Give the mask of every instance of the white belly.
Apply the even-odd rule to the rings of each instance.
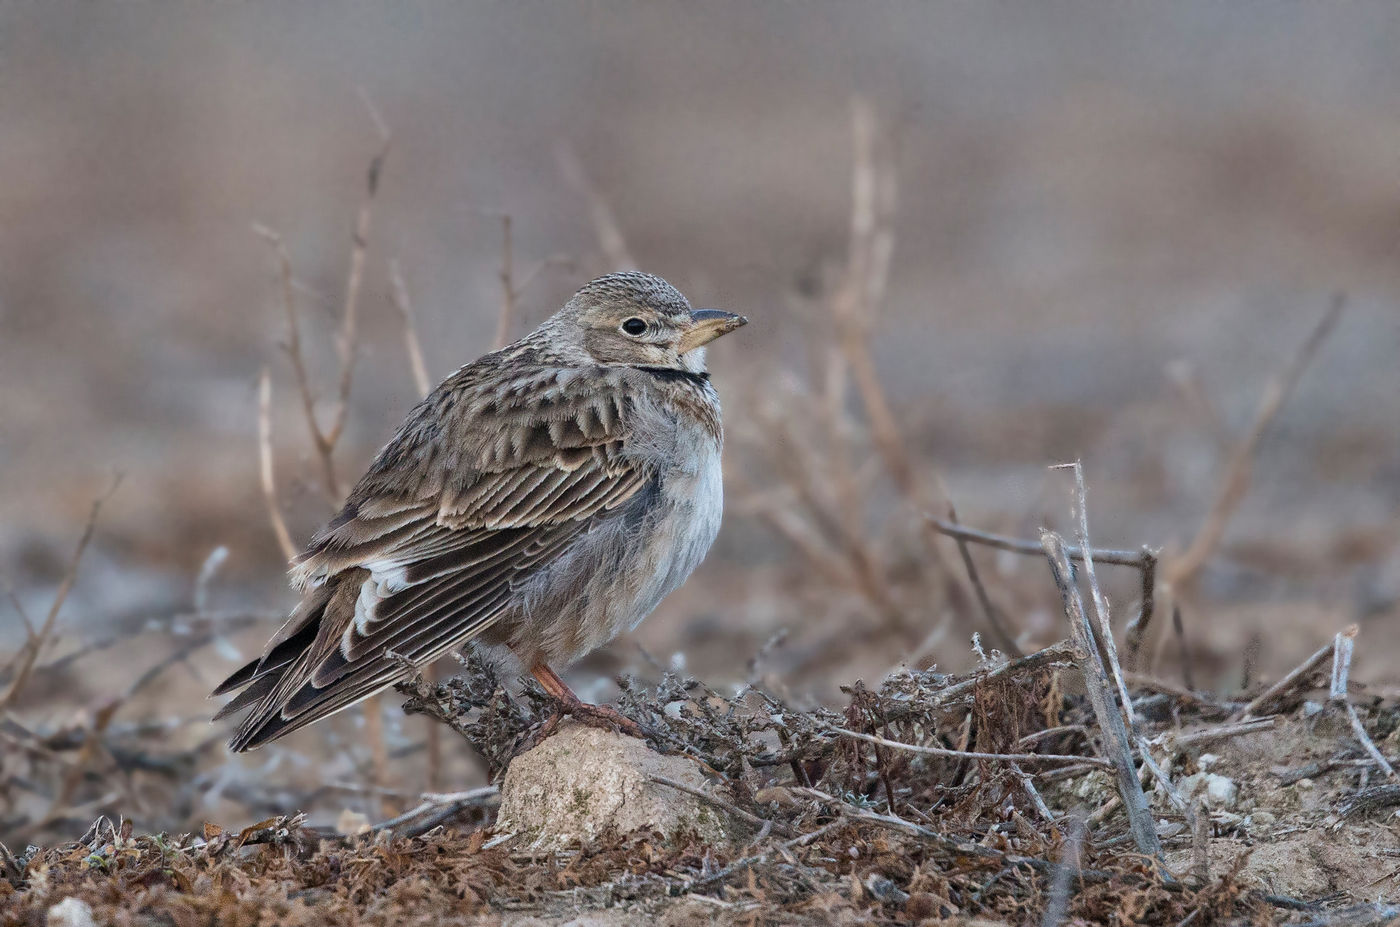
[[[670,592],[679,587],[704,558],[719,531],[723,500],[719,442],[698,431],[680,436],[655,484],[643,489],[614,515],[581,538],[570,550],[543,570],[524,592],[519,610],[503,620],[499,632],[488,637],[506,639],[522,660],[569,663],[639,624]]]

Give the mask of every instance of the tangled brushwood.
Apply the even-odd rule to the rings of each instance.
[[[623,908],[642,915],[697,904],[736,922],[758,914],[819,922],[842,920],[900,924],[962,914],[1011,923],[1083,921],[1128,923],[1317,922],[1321,904],[1249,888],[1247,848],[1216,866],[1206,846],[1212,838],[1249,834],[1254,823],[1178,790],[1207,764],[1200,751],[1294,728],[1320,737],[1317,716],[1348,714],[1344,708],[1299,711],[1309,687],[1337,661],[1337,647],[1251,700],[1224,701],[1159,685],[1138,688],[1129,696],[1139,722],[1142,782],[1158,777],[1149,799],[1165,849],[1160,857],[1138,851],[1115,789],[1091,700],[1078,689],[1076,648],[1066,641],[1013,661],[994,654],[972,675],[898,672],[876,689],[853,683],[844,710],[800,707],[755,683],[727,696],[694,679],[667,674],[653,687],[622,679],[620,707],[646,727],[652,748],[693,758],[719,786],[708,800],[754,827],[749,845],[731,852],[695,841],[666,842],[654,834],[617,835],[571,853],[522,852],[492,829],[493,788],[439,797],[414,813],[346,837],[308,827],[301,816],[274,818],[232,833],[210,825],[197,837],[132,836],[130,824],[100,820],[83,838],[66,846],[4,855],[0,891],[8,923],[29,923],[56,904],[85,905],[102,918],[125,912],[130,923],[181,924],[273,914],[283,923],[312,923],[338,917],[364,923],[442,923],[442,912],[564,911],[578,906]],[[473,656],[464,674],[438,684],[407,682],[407,709],[439,718],[472,743],[499,771],[558,721],[553,703],[528,680],[513,692],[488,662]],[[1365,750],[1348,748],[1294,772],[1293,784],[1360,760]],[[1398,723],[1394,709],[1371,707],[1365,737],[1392,735]],[[1364,817],[1400,801],[1381,786],[1344,813]],[[1379,905],[1347,910],[1362,921],[1395,914]],[[1267,708],[1288,713],[1248,717]]]

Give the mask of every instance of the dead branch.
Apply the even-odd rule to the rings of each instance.
[[[1084,571],[1088,579],[1095,615],[1098,622],[1099,641],[1108,659],[1108,669],[1117,688],[1125,721],[1129,729],[1134,728],[1136,722],[1131,700],[1119,661],[1112,627],[1108,602],[1104,596],[1097,578],[1089,537],[1087,513],[1087,488],[1084,480],[1081,462],[1077,460],[1072,463],[1060,467],[1072,470],[1074,478],[1073,491],[1073,510],[1076,516],[1076,533],[1080,548],[1084,553]]]
[[[274,460],[271,429],[271,381],[268,368],[264,365],[259,380],[258,429],[260,456],[260,479],[262,492],[270,523],[285,560],[290,561],[296,558],[298,551],[292,539],[281,510],[277,494],[274,471]]]
[[[1132,748],[1125,720],[1114,701],[1114,687],[1100,657],[1092,626],[1084,610],[1082,599],[1074,582],[1071,564],[1065,552],[1063,539],[1056,533],[1042,528],[1041,535],[1054,581],[1061,594],[1063,607],[1074,637],[1075,655],[1117,779],[1119,794],[1128,813],[1132,833],[1139,851],[1146,855],[1161,858],[1161,850],[1150,808],[1133,765]]]
[[[1234,512],[1248,491],[1254,455],[1269,426],[1295,387],[1312,358],[1335,326],[1345,303],[1345,294],[1337,293],[1327,310],[1285,368],[1265,385],[1252,425],[1232,450],[1214,501],[1196,535],[1183,553],[1168,563],[1166,573],[1167,582],[1176,587],[1187,586],[1216,549]]]
[[[1313,674],[1332,656],[1335,646],[1335,638],[1230,717],[1229,721],[1237,721],[1255,716],[1265,707],[1273,704],[1296,689],[1304,687]],[[1343,630],[1339,636],[1355,638],[1359,631],[1359,625],[1352,624]]]
[[[1036,811],[1047,824],[1055,823],[1055,818],[1034,784],[1033,776],[1025,771],[1015,761],[1009,763],[1010,771],[1016,776],[1032,805]]]
[[[635,270],[637,266],[630,253],[614,213],[607,199],[601,194],[588,176],[581,161],[572,147],[566,143],[556,147],[556,162],[566,183],[584,198],[588,206],[590,219],[601,250],[611,269],[615,271]]]
[[[469,808],[480,808],[491,807],[499,803],[499,788],[493,785],[456,793],[423,793],[420,804],[401,814],[372,826],[370,832],[375,833],[388,832],[399,838],[421,835]]]
[[[0,712],[9,706],[28,681],[37,659],[53,632],[57,618],[75,582],[82,557],[92,538],[103,505],[115,493],[122,480],[121,474],[116,474],[108,490],[94,501],[85,526],[43,622],[37,631],[28,634],[24,645],[6,669],[5,675],[10,678],[10,685],[0,697]]]
[[[1275,715],[1238,722],[1230,722],[1190,732],[1167,732],[1153,739],[1152,743],[1159,745],[1171,751],[1176,751],[1206,743],[1271,730],[1275,727],[1277,719]]]
[[[869,347],[869,334],[887,286],[894,245],[893,216],[897,198],[894,166],[880,156],[874,108],[865,97],[855,97],[852,103],[853,170],[851,220],[847,267],[830,303],[836,327],[839,347],[853,377],[857,391],[869,417],[874,444],[897,487],[907,498],[925,503],[925,489],[920,486],[899,425],[882,386]]]
[[[686,793],[755,827],[762,828],[766,826],[780,836],[789,838],[794,836],[794,832],[786,825],[779,822],[763,818],[745,810],[715,795],[670,779],[658,776],[649,776],[649,781]]]
[[[1400,780],[1400,776],[1379,749],[1366,731],[1354,708],[1349,701],[1343,701],[1342,705],[1347,715],[1354,734],[1368,754],[1389,778],[1393,780]]]
[[[1058,927],[1065,917],[1072,892],[1072,881],[1081,869],[1080,853],[1084,839],[1086,827],[1083,818],[1077,815],[1071,818],[1066,838],[1061,847],[1060,856],[1054,867],[1049,899],[1042,920],[1042,927]]]
[[[1130,670],[1137,668],[1140,652],[1154,614],[1156,575],[1158,559],[1155,552],[1145,546],[1140,551],[1140,603],[1137,615],[1131,619],[1125,628],[1125,657],[1124,664]]]
[[[987,760],[1014,763],[1085,764],[1104,769],[1114,768],[1111,762],[1099,758],[1071,755],[1024,753],[988,753],[905,743],[833,726],[829,732],[845,737],[849,737],[877,745],[906,752],[962,759]]]
[[[367,174],[366,194],[358,212],[352,240],[352,248],[341,321],[342,325],[336,343],[340,366],[336,400],[330,425],[323,434],[325,447],[322,453],[328,457],[341,436],[348,415],[349,397],[357,355],[358,307],[364,268],[367,255],[374,202],[384,161],[387,156],[392,139],[381,121],[378,126],[381,133],[381,149],[371,161]],[[332,480],[331,488],[333,495],[340,496],[338,488]]]
[[[398,259],[392,259],[390,263],[391,301],[403,324],[403,336],[406,353],[408,357],[416,388],[420,397],[425,396],[431,391],[432,383],[425,363],[416,322],[416,317]]]
[[[353,234],[347,284],[336,342],[339,367],[336,398],[329,425],[323,429],[315,410],[315,398],[300,338],[294,278],[290,256],[281,235],[268,227],[254,224],[254,231],[268,242],[276,255],[284,311],[287,323],[287,338],[283,345],[293,368],[309,433],[321,464],[325,494],[333,506],[339,506],[341,492],[335,469],[334,452],[348,417],[350,393],[357,354],[358,306],[375,199],[384,160],[387,156],[391,140],[386,133],[380,150],[372,160],[367,175],[367,192],[358,212]]]
[[[955,539],[960,539],[1014,553],[1039,557],[1044,556],[1044,548],[1035,542],[992,533],[970,528],[957,522],[944,520],[927,514],[925,519],[929,525],[939,532]],[[1157,551],[1147,548],[1133,550],[1094,548],[1090,553],[1095,562],[1119,565],[1142,569],[1146,558],[1155,559]],[[1076,562],[1084,561],[1085,552],[1081,547],[1065,546],[1065,552],[1069,559]]]
[[[1333,639],[1333,664],[1329,697],[1332,702],[1341,706],[1347,716],[1353,732],[1359,742],[1378,767],[1392,780],[1399,780],[1400,776],[1376,745],[1366,730],[1348,696],[1348,681],[1353,653],[1355,636],[1340,632]]]
[[[1008,676],[1025,673],[1056,663],[1068,663],[1075,658],[1075,647],[1068,641],[1061,641],[1019,659],[1012,660],[997,667],[948,686],[938,693],[934,702],[936,706],[946,705],[955,699],[969,696],[978,685]]]
[[[1136,739],[1138,747],[1138,754],[1142,759],[1143,767],[1160,786],[1171,804],[1182,814],[1189,826],[1194,829],[1196,825],[1196,812],[1172,782],[1169,776],[1152,755],[1149,742],[1144,736],[1138,735]]]
[[[954,537],[966,572],[989,626],[998,640],[998,646],[1014,657],[1021,657],[1025,655],[1016,642],[1001,613],[991,601],[973,559],[966,538]],[[959,523],[955,506],[951,499],[946,494],[948,521],[955,526]]]

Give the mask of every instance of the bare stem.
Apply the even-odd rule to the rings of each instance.
[[[1338,292],[1327,310],[1286,367],[1265,385],[1252,425],[1232,450],[1214,501],[1194,539],[1185,551],[1167,564],[1167,582],[1179,588],[1190,582],[1216,549],[1234,512],[1247,493],[1250,482],[1254,455],[1265,432],[1296,385],[1312,358],[1335,326],[1345,303],[1345,295]]]
[[[264,365],[259,378],[258,428],[260,456],[260,479],[262,492],[272,528],[285,560],[292,561],[297,555],[297,550],[284,519],[278,498],[275,480],[270,408],[271,400],[271,381],[268,368]]]
[[[1060,592],[1065,613],[1070,625],[1075,645],[1075,658],[1083,676],[1090,702],[1099,723],[1108,757],[1114,768],[1120,797],[1127,812],[1135,842],[1140,852],[1160,859],[1162,851],[1149,805],[1133,765],[1132,747],[1126,722],[1114,699],[1114,687],[1100,657],[1093,626],[1086,613],[1062,539],[1058,534],[1042,528],[1041,535],[1055,583]]]
[[[391,291],[392,302],[402,321],[405,350],[409,360],[416,388],[420,396],[425,396],[431,391],[432,385],[425,363],[416,322],[416,317],[398,259],[392,259],[390,263]]]
[[[84,553],[92,538],[102,507],[117,489],[122,481],[121,475],[117,474],[108,490],[93,502],[85,527],[62,578],[46,616],[37,632],[29,634],[23,647],[10,666],[7,673],[11,679],[10,685],[0,698],[0,712],[9,705],[26,684],[38,657],[53,631],[58,615],[76,580],[78,568]]]

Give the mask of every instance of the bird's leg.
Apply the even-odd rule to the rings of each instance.
[[[627,735],[641,739],[645,735],[639,724],[611,707],[591,704],[581,700],[555,672],[551,667],[542,662],[534,665],[530,672],[547,694],[559,703],[561,713],[573,716],[582,723],[601,728],[617,730]]]

